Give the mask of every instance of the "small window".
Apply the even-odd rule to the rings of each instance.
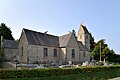
[[[57,57],[57,49],[54,49],[53,56],[56,57]]]
[[[75,58],[75,49],[72,49],[72,58]]]
[[[23,47],[21,47],[21,56],[23,56]]]
[[[46,48],[44,48],[43,56],[46,57],[48,56],[48,49]]]
[[[85,50],[83,53],[83,57],[85,58]]]

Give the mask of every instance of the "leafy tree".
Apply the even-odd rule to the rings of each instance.
[[[1,23],[0,28],[0,36],[3,36],[4,38],[5,39],[14,40],[13,36],[12,35],[12,31],[9,29],[11,28],[9,28],[3,23]]]
[[[90,54],[91,58],[93,57],[95,60],[99,61],[100,59],[100,48],[101,50],[101,57],[102,61],[105,59],[110,62],[120,63],[120,55],[115,53],[113,49],[110,50],[107,44],[105,44],[105,39],[102,39],[98,41],[95,46],[94,49]]]
[[[107,47],[105,47],[102,51],[101,56],[102,54],[102,59],[106,59],[106,61],[109,57],[109,54],[111,54],[110,51],[111,50]]]
[[[103,39],[100,40],[95,44],[94,50],[90,54],[91,57],[94,57],[95,60],[100,60],[100,48],[101,48],[101,52],[105,48],[106,44],[105,44],[105,40]],[[101,46],[101,47],[100,47]]]
[[[0,39],[2,35],[4,39],[14,40],[13,36],[12,36],[12,31],[10,30],[10,28],[7,27],[4,23],[2,23],[0,24]],[[2,63],[3,62],[3,50],[2,47],[0,47],[0,63]],[[1,45],[1,43],[0,44]],[[1,39],[0,40],[1,40]]]
[[[90,52],[92,52],[93,51],[96,44],[94,41],[94,38],[90,32]]]
[[[108,57],[111,52],[110,53],[110,49],[109,49],[107,44],[105,44],[105,39],[102,39],[98,41],[95,46],[93,51],[90,53],[91,57],[94,57],[95,60],[100,60],[100,48],[101,50],[101,58],[103,61],[104,57],[106,59],[110,58]]]
[[[120,63],[120,55],[115,53],[113,49],[110,50],[108,46],[105,42],[105,39],[102,39],[97,42],[94,41],[94,38],[90,32],[90,54],[91,60],[93,58],[98,61],[100,60],[100,48],[101,50],[101,59],[104,60],[105,59],[110,62]]]
[[[100,40],[95,44],[100,46],[101,44],[101,48],[102,50],[109,45],[105,44],[105,39],[102,39]]]
[[[100,46],[98,45],[96,45],[94,49],[90,54],[90,57],[96,59],[94,60],[99,60],[100,58],[99,59],[100,55],[99,52],[100,54]]]

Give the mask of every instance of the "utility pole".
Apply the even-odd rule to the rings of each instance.
[[[101,61],[101,43],[99,43],[100,47],[100,63]]]

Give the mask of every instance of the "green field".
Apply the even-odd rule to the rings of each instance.
[[[62,76],[58,76],[44,77],[30,78],[16,78],[12,79],[14,78],[10,79],[0,79],[3,80],[106,80],[120,76],[120,69],[116,69],[118,70],[103,71],[97,72],[89,72],[77,74],[67,75]]]

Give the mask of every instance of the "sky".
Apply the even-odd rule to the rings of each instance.
[[[11,28],[13,36],[15,39],[19,39],[23,28],[28,28],[26,29],[34,30],[39,32],[43,32],[48,31],[48,34],[57,35],[55,36],[60,36],[69,32],[70,31],[71,31],[74,29],[77,33],[80,26],[80,23],[83,23],[92,34],[96,42],[101,39],[105,39],[107,41],[105,41],[111,49],[112,49],[118,54],[120,54],[120,10],[120,0],[0,0],[0,23],[4,23],[9,27]]]

